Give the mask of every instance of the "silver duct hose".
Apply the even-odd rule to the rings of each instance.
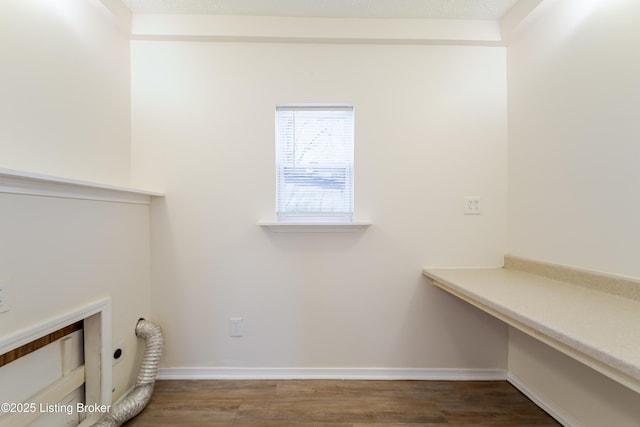
[[[133,390],[124,398],[119,402],[112,406],[111,410],[102,417],[93,427],[118,427],[128,420],[139,414],[145,407],[149,401],[153,392],[158,367],[164,344],[164,339],[161,328],[156,324],[141,318],[136,325],[135,332],[137,336],[145,339],[145,348],[143,357],[135,386]]]

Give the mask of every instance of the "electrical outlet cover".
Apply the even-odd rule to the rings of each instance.
[[[10,310],[10,284],[8,280],[0,280],[0,313],[5,312]]]
[[[243,335],[243,319],[241,318],[230,318],[229,321],[229,333],[230,337],[242,337]]]

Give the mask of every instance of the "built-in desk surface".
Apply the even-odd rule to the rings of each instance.
[[[523,271],[505,268],[471,269],[438,269],[426,268],[423,273],[437,286],[580,361],[634,390],[640,393],[640,301]],[[637,286],[636,282],[629,286]]]

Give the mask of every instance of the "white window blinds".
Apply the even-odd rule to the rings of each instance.
[[[277,106],[276,111],[276,166],[277,170],[276,197],[277,216],[279,220],[312,219],[352,220],[353,212],[353,177],[354,143],[353,106]]]

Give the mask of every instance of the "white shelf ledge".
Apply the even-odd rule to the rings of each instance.
[[[58,177],[28,172],[0,168],[0,193],[76,199],[114,202],[140,204],[150,204],[152,197],[163,197],[163,193],[126,187],[121,187],[91,182]]]
[[[311,222],[289,221],[258,221],[258,225],[262,227],[266,227],[275,232],[353,232],[362,230],[373,224],[368,221],[343,221]]]

